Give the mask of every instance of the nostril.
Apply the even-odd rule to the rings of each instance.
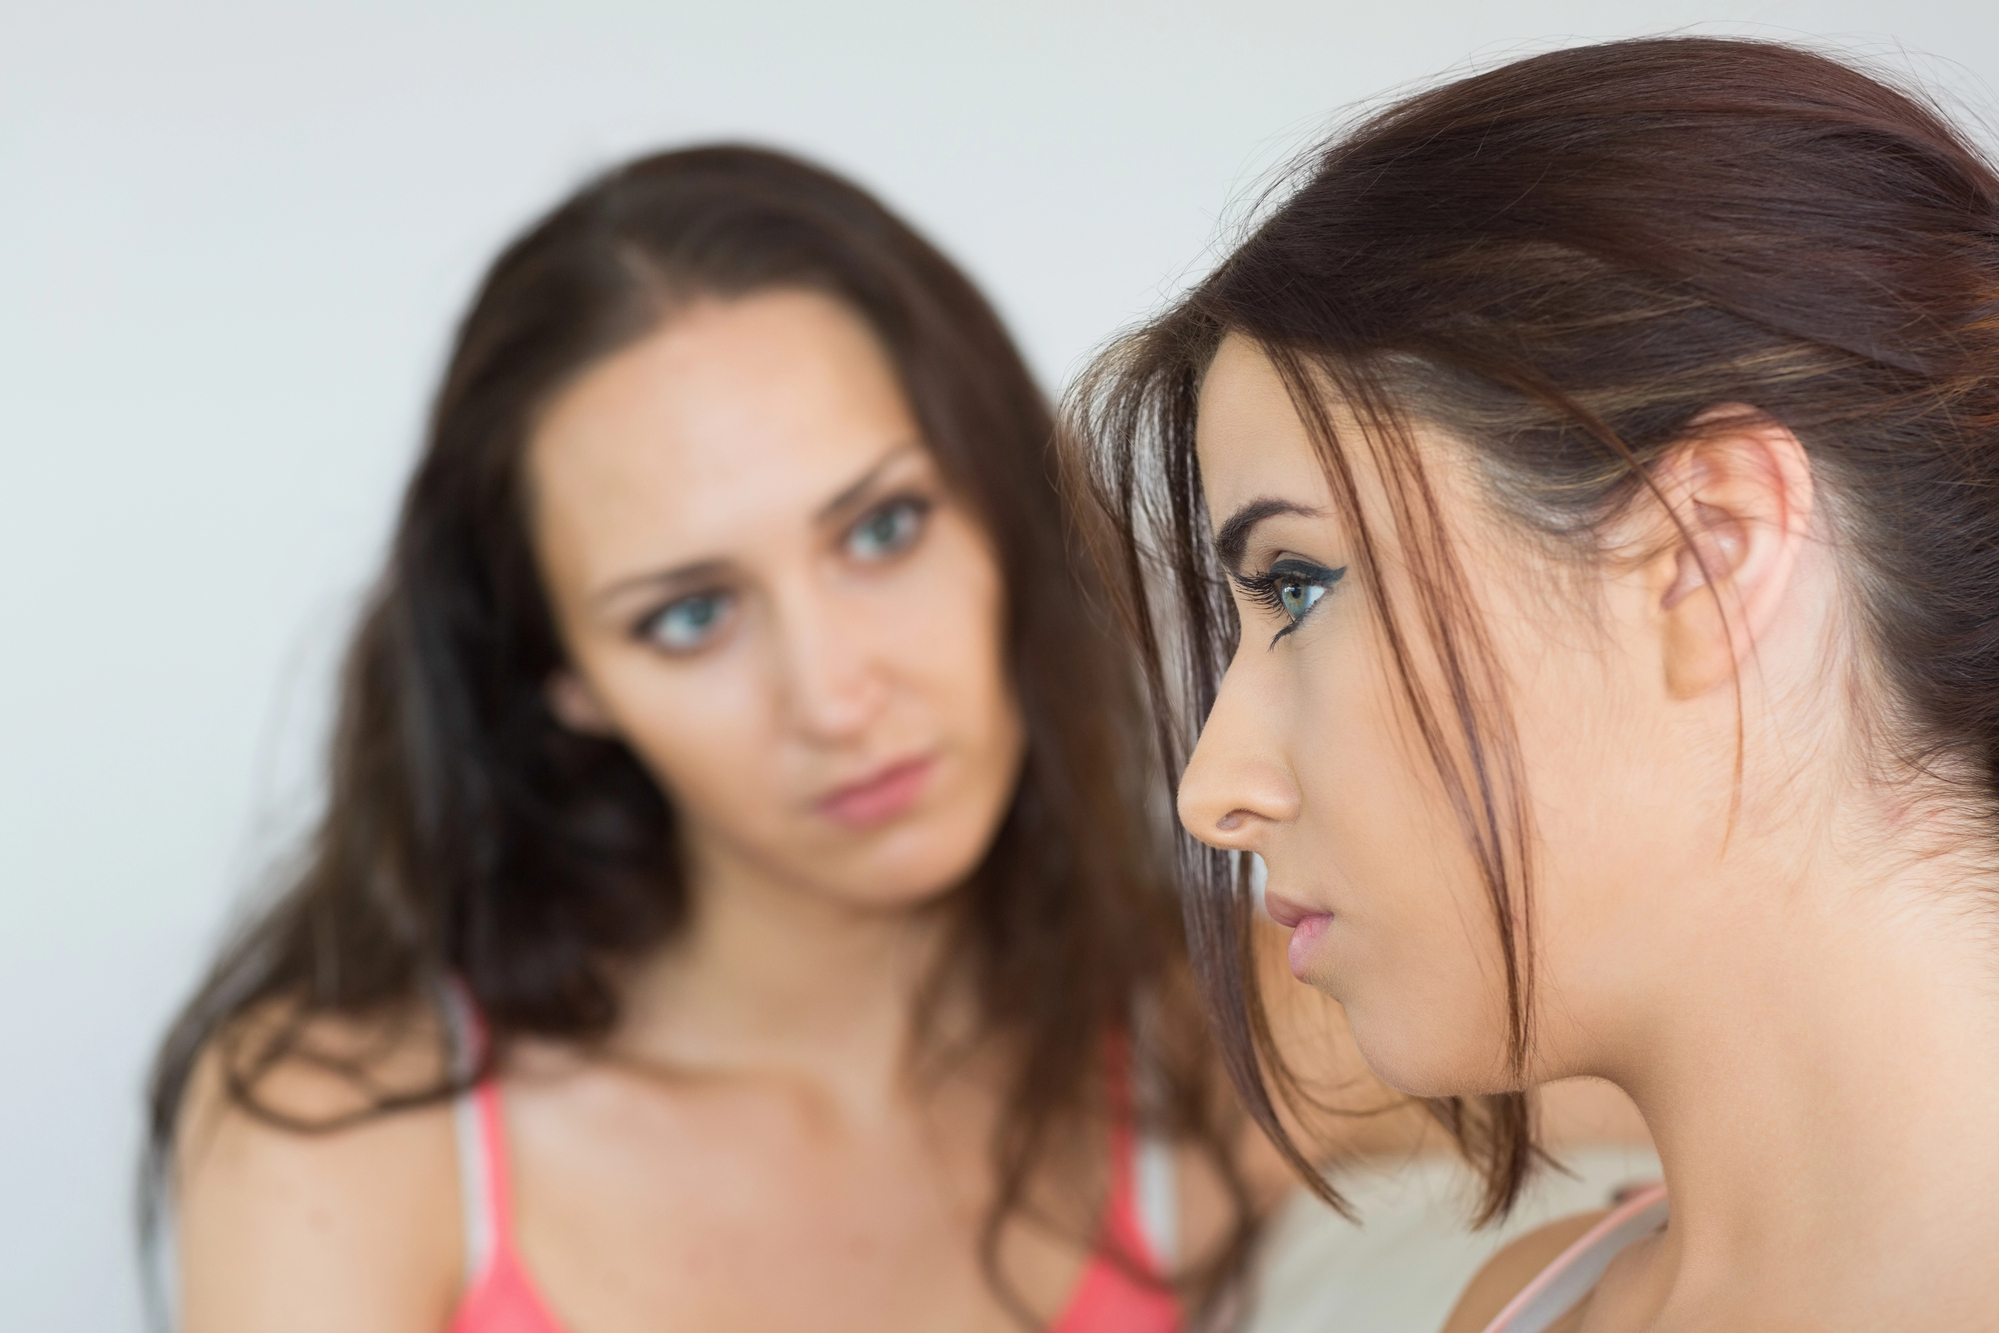
[[[1220,818],[1217,822],[1217,830],[1223,832],[1233,832],[1242,827],[1250,817],[1250,813],[1240,808],[1229,812]]]

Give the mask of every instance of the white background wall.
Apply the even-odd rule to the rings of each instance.
[[[1052,386],[1099,340],[1198,271],[1231,202],[1341,104],[1458,68],[1575,40],[1723,20],[1723,30],[1832,38],[1938,80],[1990,116],[1999,79],[1999,5],[1983,0],[1306,3],[1302,0],[1007,0],[988,4],[430,0],[58,4],[0,1],[0,1042],[0,1326],[63,1333],[136,1326],[127,1206],[143,1064],[161,1025],[238,899],[311,812],[331,666],[378,550],[451,320],[501,239],[593,170],[639,149],[720,135],[760,138],[818,155],[882,191],[988,283]]]

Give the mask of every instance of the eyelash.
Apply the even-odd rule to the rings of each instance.
[[[892,559],[908,550],[920,539],[935,506],[935,502],[931,497],[912,491],[890,496],[874,506],[849,526],[842,538],[843,544],[848,544],[868,525],[889,514],[900,511],[910,513],[916,525],[906,544],[889,552],[887,558]]]
[[[631,630],[632,637],[642,642],[650,642],[655,648],[672,656],[685,656],[698,652],[708,644],[706,640],[682,648],[666,643],[661,633],[661,629],[669,614],[677,608],[703,599],[721,604],[717,616],[728,614],[733,597],[729,589],[717,587],[678,595],[647,612],[636,621]]]
[[[1322,586],[1327,594],[1344,577],[1347,567],[1329,568],[1294,560],[1280,560],[1264,571],[1249,574],[1231,573],[1230,580],[1247,600],[1266,609],[1274,616],[1290,617],[1289,609],[1283,603],[1279,589],[1286,584],[1299,583]],[[1274,635],[1269,646],[1273,646],[1300,626],[1324,597],[1323,593]]]

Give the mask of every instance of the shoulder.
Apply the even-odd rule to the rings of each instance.
[[[199,1060],[182,1106],[174,1148],[173,1180],[184,1326],[195,1333],[283,1327],[300,1331],[356,1328],[434,1331],[447,1320],[462,1268],[455,1140],[448,1102],[383,1113],[372,1111],[380,1097],[436,1087],[444,1070],[437,1027],[423,1015],[368,1023],[322,1017],[300,1022],[269,1008],[242,1020],[209,1044]],[[275,1048],[271,1039],[288,1027],[296,1039]],[[265,1069],[264,1053],[278,1054]]]
[[[1441,1333],[1480,1333],[1503,1308],[1570,1246],[1606,1215],[1600,1211],[1567,1217],[1521,1236],[1500,1250],[1472,1280],[1454,1308]]]

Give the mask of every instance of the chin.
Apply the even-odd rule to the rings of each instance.
[[[1396,1015],[1390,1018],[1348,1002],[1347,1015],[1354,1042],[1371,1071],[1391,1088],[1411,1096],[1430,1098],[1482,1095],[1515,1090],[1518,1083],[1507,1074],[1506,1039],[1503,1029],[1471,1038],[1461,1023],[1453,1034],[1449,1022],[1422,1022],[1420,1005],[1390,1005]]]
[[[986,842],[965,838],[955,830],[911,828],[883,838],[878,845],[867,848],[840,872],[833,891],[856,906],[882,910],[915,909],[942,899],[976,870],[987,850]]]

